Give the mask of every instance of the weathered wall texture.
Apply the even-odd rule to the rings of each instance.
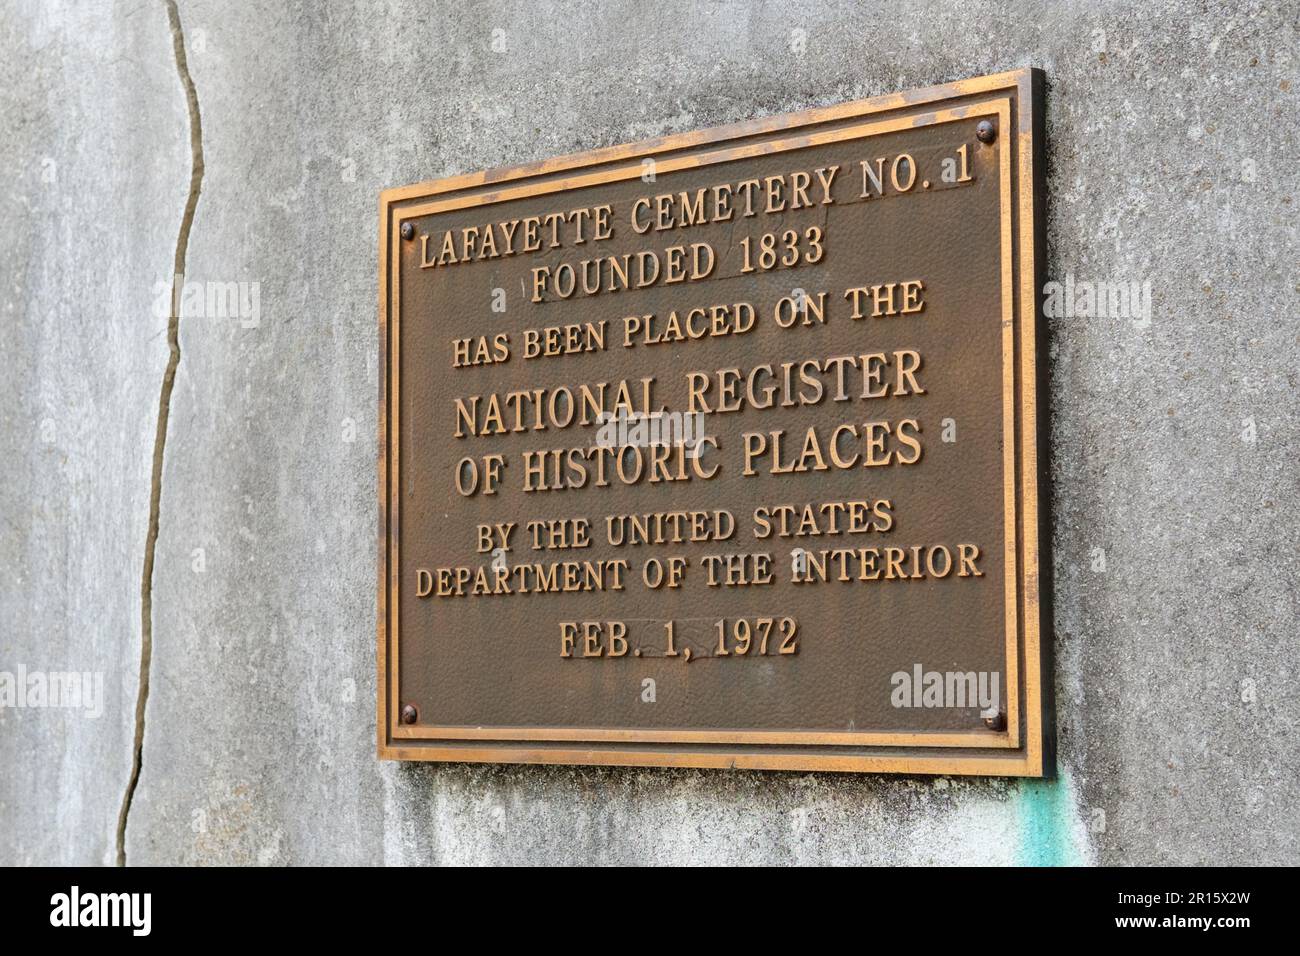
[[[125,821],[127,863],[502,862],[1295,862],[1300,859],[1298,406],[1297,77],[1300,5],[1288,3],[1033,3],[944,0],[922,3],[240,3],[180,0],[179,23],[201,121],[204,171],[185,257],[188,280],[257,283],[257,317],[186,316],[162,459],[142,772]],[[1151,283],[1151,321],[1058,317],[1049,322],[1059,777],[1047,783],[744,773],[379,765],[374,756],[376,216],[380,188],[1028,65],[1047,71],[1050,276]],[[0,708],[0,863],[114,862],[132,761],[142,637],[141,600],[160,394],[170,349],[156,301],[171,275],[190,187],[192,120],[163,1],[98,5],[30,0],[0,16],[0,345],[0,670],[102,672],[103,716],[70,710]]]

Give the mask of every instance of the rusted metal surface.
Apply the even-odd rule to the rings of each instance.
[[[381,200],[380,756],[403,759],[551,762],[1036,775],[1045,769],[1039,537],[1036,329],[1038,78],[1029,70],[385,192]],[[622,394],[633,412],[698,412],[703,444],[652,449],[637,432],[608,441],[593,406],[617,412]],[[538,249],[524,251],[534,222]]]

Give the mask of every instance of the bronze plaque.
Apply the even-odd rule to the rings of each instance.
[[[1041,76],[1028,70],[386,191],[380,202],[381,403],[378,753],[397,759],[1042,775],[1045,752],[1036,343]]]

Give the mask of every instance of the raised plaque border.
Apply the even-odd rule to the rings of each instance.
[[[1046,617],[1040,592],[1039,440],[1042,436],[1036,351],[1042,208],[1036,202],[1042,177],[1042,73],[1028,69],[689,133],[387,190],[380,195],[379,278],[380,316],[378,670],[378,755],[384,759],[481,762],[704,767],[871,772],[1042,776],[1051,763],[1046,751],[1050,693],[1042,624]],[[1005,730],[927,733],[673,730],[588,728],[402,726],[397,716],[399,578],[396,546],[401,513],[390,483],[397,477],[399,408],[390,399],[400,394],[399,269],[400,227],[405,220],[445,211],[641,177],[643,158],[655,157],[659,173],[983,116],[998,120],[1003,304],[1003,415],[1004,451],[1007,718]]]

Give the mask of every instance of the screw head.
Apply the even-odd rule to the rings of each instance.
[[[401,224],[400,233],[403,239],[410,240],[414,237],[415,232],[413,224],[409,221]]]
[[[996,136],[996,128],[990,120],[983,120],[978,123],[976,130],[977,139],[981,142],[987,144],[993,142]]]
[[[417,709],[414,705],[408,704],[403,707],[400,715],[400,719],[403,724],[410,725],[415,723],[418,718],[418,713]]]
[[[1003,729],[1005,722],[1005,716],[999,711],[992,712],[986,711],[981,713],[981,718],[988,729],[996,731]]]

